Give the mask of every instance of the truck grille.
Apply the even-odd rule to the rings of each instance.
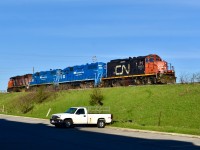
[[[56,116],[52,116],[52,119],[56,120],[57,119],[60,117]]]

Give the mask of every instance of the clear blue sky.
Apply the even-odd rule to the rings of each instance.
[[[97,56],[98,61],[107,62],[112,59],[140,56],[156,53],[162,58],[175,66],[177,77],[184,72],[191,73],[200,72],[200,0],[0,0],[0,90],[6,90],[9,77],[31,73],[34,66],[35,71],[40,71],[59,68],[62,69],[69,66],[88,63],[92,62],[92,56]]]

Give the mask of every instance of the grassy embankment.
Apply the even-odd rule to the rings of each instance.
[[[116,126],[121,127],[138,129],[151,130],[170,132],[182,133],[200,135],[200,120],[199,116],[200,112],[200,84],[190,84],[186,85],[167,85],[122,87],[101,89],[102,93],[104,96],[104,106],[111,106],[111,112],[114,116],[114,120],[117,121],[111,126]],[[31,106],[28,106],[27,111],[23,112],[21,108],[26,101],[30,100],[31,94],[27,95],[29,93],[18,93],[0,94],[0,114],[4,105],[4,113],[16,115],[31,116],[29,117],[48,118],[46,115],[50,107],[52,111],[49,116],[53,113],[64,112],[68,107],[75,106],[88,106],[89,104],[90,94],[92,93],[92,89],[87,89],[85,90],[74,90],[64,91],[53,93],[45,99],[40,97],[41,101],[36,102],[32,102]]]

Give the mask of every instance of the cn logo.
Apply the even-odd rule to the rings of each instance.
[[[118,65],[115,67],[115,71],[114,74],[119,75],[123,75],[125,71],[127,75],[128,74],[130,73],[130,65],[129,63],[127,67],[124,65]]]

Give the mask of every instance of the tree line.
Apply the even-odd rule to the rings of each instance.
[[[183,84],[188,83],[200,83],[200,72],[198,73],[181,73],[179,77],[179,82]]]

